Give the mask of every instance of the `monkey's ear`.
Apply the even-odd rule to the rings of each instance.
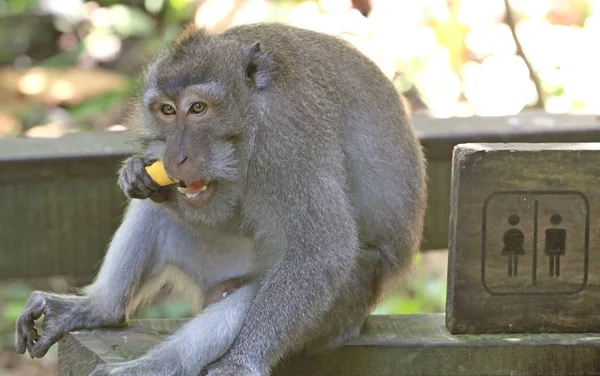
[[[257,42],[244,49],[243,54],[244,68],[246,76],[249,78],[258,89],[263,89],[267,87],[272,80],[275,73],[275,61],[271,55],[261,49],[260,42]]]

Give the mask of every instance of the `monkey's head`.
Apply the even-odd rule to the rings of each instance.
[[[188,219],[216,223],[227,219],[233,214],[241,194],[248,156],[248,135],[256,124],[256,108],[253,97],[268,86],[273,75],[274,60],[255,42],[245,44],[219,35],[208,35],[205,31],[188,28],[175,43],[158,56],[145,72],[140,105],[144,115],[137,131],[150,156],[163,160],[168,175],[181,183],[171,193],[171,197]]]

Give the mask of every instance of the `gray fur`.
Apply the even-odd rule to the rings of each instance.
[[[40,296],[52,303],[67,301],[70,308],[57,315],[43,310],[59,334],[78,328],[91,328],[120,321],[152,289],[145,286],[162,285],[174,269],[195,283],[200,300],[212,286],[225,279],[253,275],[257,280],[212,305],[140,361],[98,368],[93,376],[142,374],[196,376],[201,370],[210,376],[237,375],[265,376],[283,358],[297,351],[315,351],[340,345],[357,336],[365,317],[408,267],[421,239],[426,196],[425,160],[398,93],[374,63],[344,41],[322,34],[275,23],[237,26],[214,36],[202,30],[185,32],[178,42],[159,55],[144,74],[144,89],[132,110],[140,153],[124,162],[119,181],[125,193],[133,198],[125,218],[110,247],[98,277],[81,298],[34,295],[18,326],[17,346],[20,353],[35,336],[27,330],[33,310],[37,315]],[[217,182],[214,193],[200,208],[186,202],[175,186],[157,188],[142,171],[145,163],[162,158],[170,176],[187,182],[210,178]],[[205,115],[190,115],[184,107],[200,96],[211,102]],[[156,112],[155,104],[168,102],[177,108],[177,114],[167,118]],[[40,340],[44,348],[58,337],[54,334],[50,340]]]

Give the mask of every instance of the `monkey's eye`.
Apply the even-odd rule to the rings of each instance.
[[[200,102],[194,102],[189,111],[194,114],[199,114],[203,113],[206,109],[207,107],[206,103]]]
[[[161,112],[166,115],[171,115],[175,114],[175,110],[172,105],[166,104],[161,107]]]

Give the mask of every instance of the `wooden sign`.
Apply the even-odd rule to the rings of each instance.
[[[600,215],[600,143],[510,144],[491,143],[487,144],[461,144],[456,146],[453,153],[447,308],[447,326],[451,333],[583,332],[600,330],[600,262],[597,220]]]

